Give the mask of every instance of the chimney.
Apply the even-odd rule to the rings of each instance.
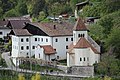
[[[54,25],[54,29],[56,29],[56,25]]]

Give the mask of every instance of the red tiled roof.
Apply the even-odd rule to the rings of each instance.
[[[10,35],[13,31],[14,35],[21,36],[29,36],[33,35],[29,33],[27,29],[13,29],[10,33]]]
[[[100,53],[87,41],[84,37],[81,37],[75,46],[74,44],[73,46],[73,43],[70,44],[68,51],[68,53],[71,53],[74,48],[91,48],[96,54]]]
[[[87,40],[83,37],[82,36],[74,47],[75,48],[89,48],[90,47],[95,53],[99,53]]]
[[[74,24],[71,24],[67,22],[58,23],[48,22],[44,22],[40,23],[31,23],[36,26],[46,33],[47,35],[52,36],[72,36],[72,31]]]
[[[48,55],[53,54],[57,53],[56,52],[51,45],[46,45],[42,46],[39,47],[42,47],[44,49],[44,53]]]
[[[81,18],[78,18],[76,23],[73,29],[73,30],[78,31],[88,30],[83,22]]]

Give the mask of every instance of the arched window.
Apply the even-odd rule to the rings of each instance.
[[[80,61],[82,61],[82,58],[80,58]]]
[[[85,58],[84,56],[84,60],[85,62]]]

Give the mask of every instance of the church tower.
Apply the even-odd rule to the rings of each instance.
[[[73,45],[77,45],[76,44],[81,37],[84,37],[87,41],[88,39],[88,30],[83,22],[81,18],[78,18],[76,23],[73,29]]]

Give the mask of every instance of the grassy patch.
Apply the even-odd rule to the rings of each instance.
[[[60,60],[58,61],[59,65],[65,65],[66,67],[67,63],[67,59],[63,59],[65,60]]]
[[[31,64],[27,63],[25,64],[21,64],[18,66],[22,69],[29,69],[30,70],[31,69],[37,71],[43,71],[47,70],[52,71],[50,70],[55,71],[62,71],[54,67],[47,66],[43,66],[35,64]]]

